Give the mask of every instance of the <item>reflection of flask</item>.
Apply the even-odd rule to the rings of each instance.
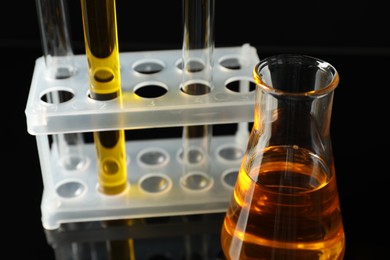
[[[345,239],[336,180],[330,136],[330,123],[334,89],[338,86],[339,76],[334,67],[328,63],[312,57],[297,55],[278,55],[263,60],[254,68],[254,76],[257,86],[254,120],[254,124],[236,184],[233,196],[225,217],[221,234],[222,249],[227,259],[342,259],[344,255]]]

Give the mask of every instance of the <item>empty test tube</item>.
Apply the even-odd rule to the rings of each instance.
[[[185,93],[191,95],[203,95],[211,92],[213,77],[214,26],[214,0],[183,0],[184,32],[182,51],[182,62],[183,74],[181,90]],[[205,173],[204,178],[200,177],[192,178],[184,178],[184,185],[191,189],[202,189],[209,185],[210,181],[208,173],[209,169],[209,147],[212,135],[212,125],[195,125],[193,126],[187,126],[183,127],[183,159],[185,175],[189,174],[193,171],[199,171]]]
[[[193,95],[199,95],[210,92],[210,90],[213,78],[213,63],[214,41],[214,0],[183,0],[184,31],[182,48],[183,68],[183,91],[187,93],[188,92]],[[202,83],[208,87],[197,88],[190,86],[191,81]]]
[[[36,0],[36,4],[37,10],[43,49],[46,68],[46,75],[51,79],[63,79],[71,77],[75,72],[75,67],[73,61],[73,52],[69,32],[69,26],[67,6],[63,0]]]
[[[45,65],[45,71],[46,77],[50,80],[64,80],[73,76],[77,72],[73,62],[73,52],[70,39],[67,7],[63,0],[36,0],[36,5],[41,36]],[[56,148],[61,166],[68,170],[76,170],[81,168],[85,163],[85,157],[82,150],[84,140],[81,133],[70,133],[68,134],[56,134],[52,136],[53,147],[57,147]],[[47,102],[53,104],[60,104],[70,99],[73,94],[66,91],[53,91],[44,95]]]

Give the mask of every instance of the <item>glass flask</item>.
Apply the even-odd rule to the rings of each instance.
[[[278,260],[297,259],[301,260],[310,259],[332,260],[343,259],[345,250],[345,237],[336,179],[330,132],[330,126],[334,91],[339,82],[339,75],[334,66],[322,60],[309,56],[293,54],[281,54],[261,60],[255,67],[253,73],[256,84],[256,96],[254,112],[254,122],[230,203],[225,216],[221,232],[221,245],[226,259],[273,259]]]

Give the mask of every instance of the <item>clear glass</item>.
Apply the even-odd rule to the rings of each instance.
[[[63,79],[71,77],[76,72],[73,60],[73,52],[71,44],[69,29],[69,19],[67,7],[67,2],[63,0],[36,0],[36,4],[43,49],[46,66],[47,74],[50,79]]]
[[[210,92],[212,87],[214,39],[214,0],[201,0],[197,1],[187,0],[183,0],[184,32],[182,51],[182,80],[181,91],[189,95],[197,96],[206,94]],[[209,169],[209,148],[212,135],[212,125],[198,125],[194,126],[183,126],[183,151],[182,155],[183,163],[183,170],[184,174],[182,180],[183,186],[191,190],[204,190],[211,186],[212,182],[211,178],[208,173]]]
[[[65,80],[71,77],[76,73],[76,69],[73,58],[73,51],[69,31],[69,17],[67,9],[67,3],[62,0],[36,0],[36,4],[44,58],[45,62],[45,72],[47,80]],[[83,152],[83,148],[84,139],[81,133],[69,133],[67,134],[56,134],[52,136],[53,147],[57,152],[60,166],[69,171],[78,170],[84,167],[86,163],[86,159]],[[45,97],[47,102],[53,104],[59,104],[67,101],[70,97],[71,93],[63,91],[51,91]]]
[[[215,0],[200,0],[196,1],[190,0],[183,0],[183,14],[184,26],[182,51],[183,65],[183,85],[184,91],[187,89],[188,85],[192,81],[204,82],[207,85],[212,83],[213,55],[215,42],[214,41],[214,14]],[[191,92],[196,92],[196,90],[187,90]],[[206,91],[199,89],[201,93]]]
[[[345,248],[345,237],[337,187],[330,133],[330,127],[334,90],[338,86],[339,78],[338,72],[331,64],[313,57],[289,54],[282,54],[263,59],[254,69],[254,78],[257,84],[254,118],[254,123],[231,201],[226,213],[221,233],[221,244],[226,259],[295,259],[299,260],[312,259],[330,260],[343,259]]]

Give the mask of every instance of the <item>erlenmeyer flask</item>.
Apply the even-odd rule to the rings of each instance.
[[[255,67],[253,72],[257,87],[255,104],[254,123],[230,204],[227,210],[221,233],[221,244],[226,259],[273,259],[277,260],[294,259],[304,260],[309,259],[343,259],[345,248],[345,238],[336,179],[330,132],[330,124],[334,90],[338,86],[339,78],[338,72],[331,64],[310,56],[287,54],[281,54],[264,59]]]

